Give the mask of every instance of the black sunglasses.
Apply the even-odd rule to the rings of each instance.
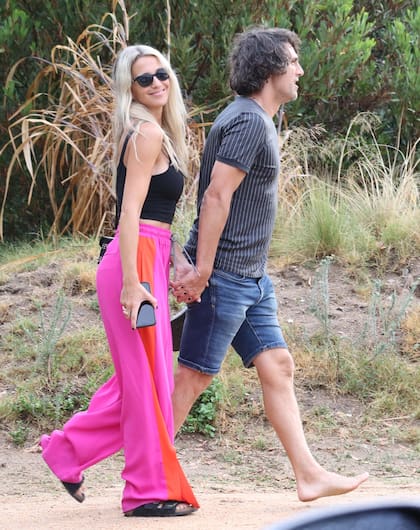
[[[137,82],[141,87],[146,87],[150,86],[153,82],[154,77],[155,77],[160,81],[165,81],[169,79],[169,75],[165,69],[161,68],[160,68],[153,74],[147,73],[137,76],[133,81],[133,82]]]

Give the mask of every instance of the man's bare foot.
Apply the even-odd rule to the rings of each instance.
[[[315,480],[299,480],[297,490],[299,500],[306,502],[315,500],[322,497],[345,494],[354,490],[367,480],[369,473],[364,473],[351,478],[323,470],[322,473],[318,474]]]

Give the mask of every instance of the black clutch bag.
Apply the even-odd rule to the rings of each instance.
[[[113,239],[113,237],[105,236],[101,236],[99,241],[100,251],[97,262],[99,264],[105,253],[108,245]]]

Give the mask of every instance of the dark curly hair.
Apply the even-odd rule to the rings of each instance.
[[[230,86],[238,95],[249,96],[260,91],[269,77],[274,74],[281,74],[285,72],[290,60],[286,45],[289,44],[298,52],[300,45],[300,38],[292,31],[281,28],[275,28],[253,27],[240,34],[236,35],[230,57]]]

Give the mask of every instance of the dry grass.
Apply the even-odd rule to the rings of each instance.
[[[110,124],[112,119],[113,103],[111,68],[119,49],[126,46],[129,35],[129,20],[123,1],[113,2],[113,11],[105,15],[100,24],[87,27],[74,43],[70,38],[67,45],[54,46],[50,60],[38,59],[39,71],[28,90],[27,99],[11,118],[9,128],[10,142],[4,146],[0,153],[11,145],[15,151],[7,171],[5,193],[0,210],[0,240],[3,240],[3,215],[10,181],[18,166],[29,173],[31,184],[27,200],[30,205],[35,184],[40,186],[39,179],[45,179],[54,220],[48,235],[56,237],[69,233],[74,234],[97,235],[101,232],[109,233],[113,232],[115,194],[112,184],[113,143]],[[195,189],[194,180],[204,139],[204,124],[191,122],[188,140],[191,154],[190,171],[192,177],[188,180],[183,201],[189,208]],[[190,118],[202,113],[204,109],[191,109]],[[10,70],[8,78],[12,78],[21,61]],[[115,12],[118,6],[121,11],[122,23]],[[57,100],[52,94],[58,94]]]
[[[67,46],[57,46],[52,49],[50,62],[39,58],[40,70],[28,91],[28,98],[12,118],[9,130],[12,145],[15,152],[8,169],[7,178],[9,182],[17,163],[29,172],[32,183],[28,196],[28,203],[31,202],[33,188],[39,178],[45,178],[54,219],[50,234],[59,235],[65,233],[71,225],[73,233],[86,233],[94,227],[101,227],[106,223],[107,213],[113,193],[110,183],[112,152],[111,130],[109,126],[112,108],[110,68],[101,64],[101,54],[105,53],[112,59],[115,55],[118,44],[123,45],[124,34],[121,30],[113,32],[101,25],[88,27],[75,42],[69,40]],[[45,101],[44,93],[59,94],[58,101]],[[119,28],[114,17],[115,29]],[[68,208],[72,213],[68,219]],[[13,75],[13,68],[8,77]]]
[[[96,293],[96,262],[92,263],[69,263],[64,266],[62,271],[63,281],[63,287],[70,295]]]
[[[401,348],[402,355],[413,362],[420,363],[420,311],[416,310],[413,310],[408,312],[401,325],[403,333]]]
[[[420,138],[404,153],[397,146],[385,146],[379,144],[375,135],[375,117],[369,114],[360,114],[353,119],[349,126],[347,136],[343,139],[337,138],[334,144],[329,140],[322,140],[323,129],[311,131],[297,129],[289,132],[285,141],[278,217],[270,255],[290,263],[323,258],[331,254],[347,265],[359,267],[373,264],[384,271],[403,267],[412,257],[420,254],[420,202],[419,179],[420,175],[418,153]]]

